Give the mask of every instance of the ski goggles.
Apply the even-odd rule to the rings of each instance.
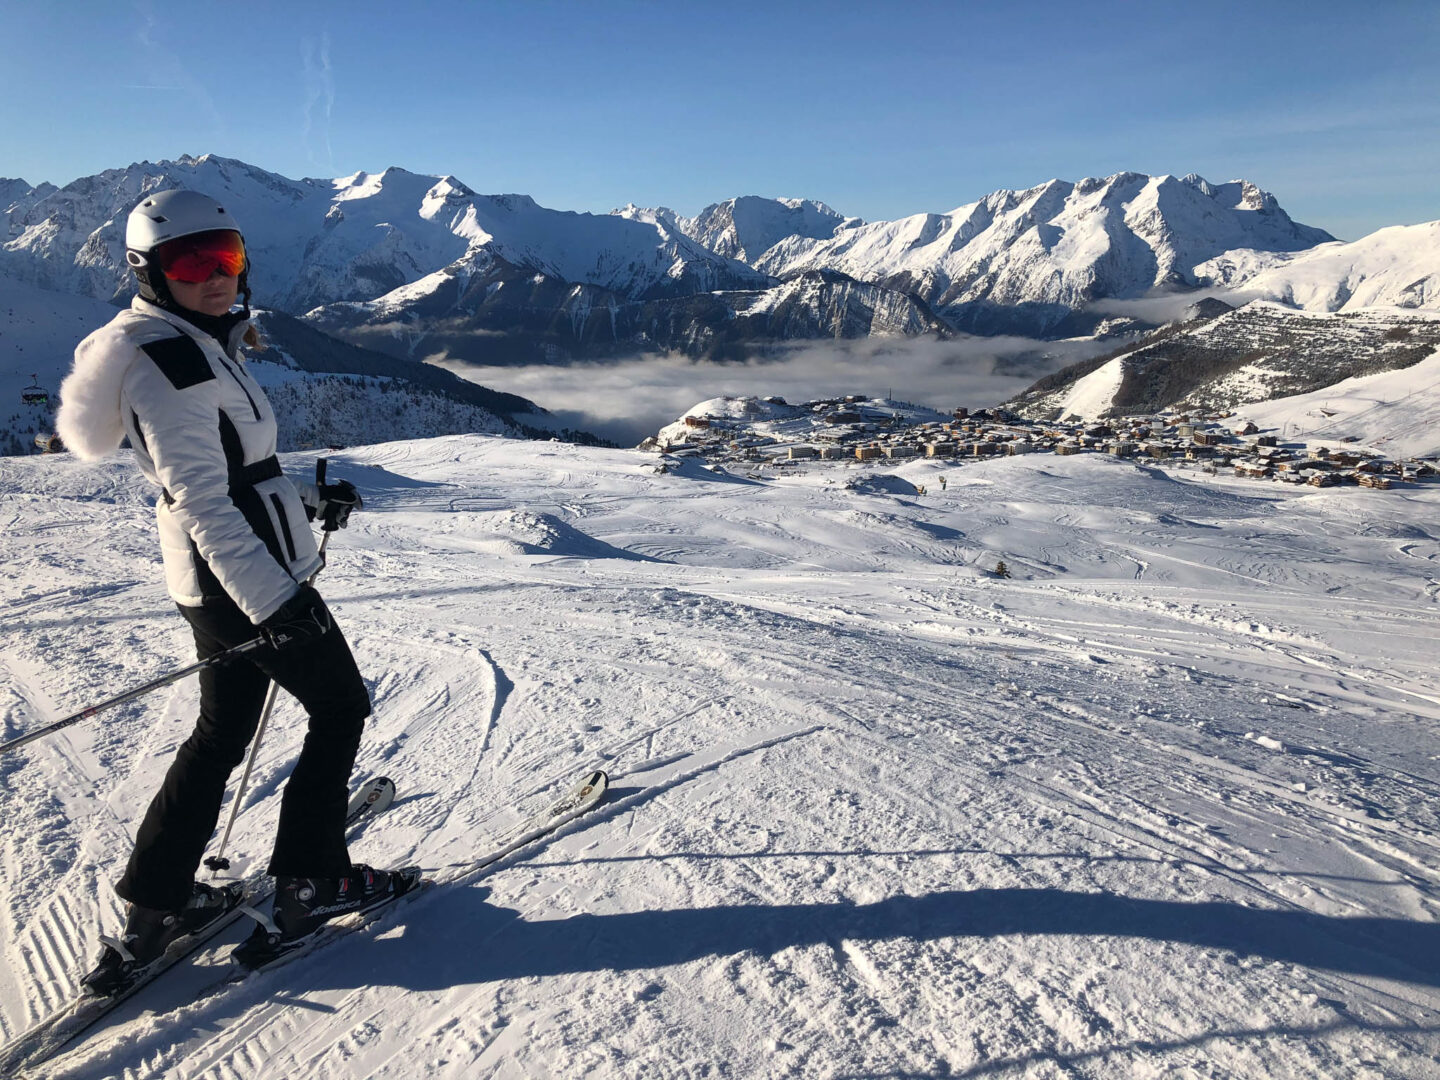
[[[217,270],[225,276],[238,276],[246,267],[246,254],[243,240],[238,232],[223,229],[203,232],[180,237],[162,244],[155,250],[155,256],[165,277],[169,279],[192,284],[207,281]]]

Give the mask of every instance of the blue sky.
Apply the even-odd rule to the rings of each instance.
[[[1274,193],[1294,218],[1350,240],[1381,226],[1440,219],[1440,3],[1430,0],[1219,2],[800,3],[632,2],[316,3],[0,0],[0,99],[5,103],[0,175],[59,183],[139,160],[214,152],[291,176],[336,176],[400,165],[415,172],[452,174],[481,192],[524,192],[548,207],[603,212],[631,201],[693,214],[706,204],[741,194],[812,197],[869,221],[951,209],[994,190],[1127,170],[1250,179]]]

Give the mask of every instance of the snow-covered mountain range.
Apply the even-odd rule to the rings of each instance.
[[[709,206],[694,218],[687,218],[667,208],[648,210],[630,205],[614,213],[634,220],[661,222],[693,238],[710,250],[725,257],[756,264],[772,249],[783,241],[801,238],[827,241],[840,227],[857,227],[865,225],[860,219],[847,219],[823,203],[798,199],[770,199],[757,196],[744,196]]]
[[[1352,312],[1371,307],[1440,311],[1440,220],[1417,225],[1388,227],[1348,244],[1334,243],[1295,253],[1266,253],[1250,250],[1236,250],[1196,266],[1199,280],[1239,288],[1243,295],[1313,312]]]
[[[144,192],[178,185],[205,191],[224,201],[246,226],[257,303],[353,344],[411,363],[439,359],[483,365],[547,363],[661,352],[719,360],[751,359],[798,341],[875,338],[951,338],[963,331],[1054,337],[1114,334],[1148,350],[1145,376],[1134,356],[1086,385],[1078,401],[1104,410],[1207,403],[1217,407],[1310,389],[1369,371],[1379,340],[1363,346],[1366,361],[1325,348],[1252,372],[1264,349],[1246,327],[1275,327],[1293,309],[1313,314],[1440,311],[1440,222],[1386,229],[1350,244],[1291,220],[1272,195],[1247,182],[1130,173],[993,193],[947,213],[868,223],[811,200],[740,197],[707,207],[694,217],[631,205],[604,216],[547,209],[525,195],[480,195],[452,176],[422,176],[397,168],[336,179],[290,179],[233,159],[208,156],[119,168],[60,187],[0,180],[4,219],[0,279],[113,303],[132,288],[123,260],[123,218]],[[1166,348],[1132,336],[1166,324],[1188,294],[1224,296],[1239,312],[1200,332],[1165,330]],[[1320,324],[1293,322],[1291,340],[1349,341],[1361,323],[1319,333]],[[1038,407],[1066,406],[1067,384],[1095,370],[1092,363],[1035,389],[1050,394]],[[1181,346],[1205,353],[1205,362],[1176,367],[1168,361]],[[1385,355],[1414,364],[1413,349],[1388,348]],[[1258,298],[1270,306],[1247,314],[1244,305]],[[11,356],[11,373],[35,369]]]
[[[245,225],[254,258],[254,283],[259,301],[390,353],[415,358],[440,354],[481,363],[569,359],[657,349],[710,357],[765,350],[766,344],[808,338],[1007,332],[1055,336],[1089,333],[1114,316],[1113,305],[1163,289],[1248,288],[1282,302],[1335,307],[1359,303],[1427,307],[1440,302],[1430,273],[1401,272],[1395,261],[1421,269],[1436,250],[1438,225],[1384,231],[1355,245],[1341,245],[1323,231],[1293,222],[1272,195],[1243,180],[1216,185],[1196,176],[1150,176],[1132,173],[995,192],[951,211],[867,224],[815,201],[747,196],[712,205],[694,217],[631,205],[605,216],[545,209],[525,195],[480,195],[454,177],[417,175],[398,168],[330,180],[293,180],[235,160],[209,155],[106,171],[59,188],[0,181],[6,218],[0,273],[37,286],[110,300],[129,291],[121,241],[125,214],[144,192],[175,185],[196,188],[222,199]],[[784,307],[787,318],[754,318]],[[800,301],[791,282],[807,279]]]
[[[236,160],[209,155],[106,171],[56,190],[38,189],[13,201],[0,272],[43,287],[111,299],[131,291],[123,247],[125,217],[143,194],[175,186],[202,191],[224,203],[244,226],[253,264],[252,285],[263,302],[297,315],[328,302],[374,299],[452,264],[473,269],[500,260],[567,281],[585,281],[634,300],[764,284],[764,276],[746,266],[713,255],[682,234],[611,215],[584,215],[544,209],[526,195],[479,196],[452,177],[420,176],[398,168],[332,180],[292,180]]]
[[[1075,184],[1057,179],[1025,191],[999,191],[945,214],[921,214],[890,222],[844,224],[828,240],[796,235],[781,240],[754,260],[756,266],[779,277],[809,269],[832,269],[922,297],[955,327],[976,332],[1049,332],[1095,299],[1140,297],[1158,286],[1196,286],[1207,283],[1195,273],[1199,263],[1237,249],[1290,253],[1333,240],[1329,233],[1292,222],[1272,196],[1243,181],[1215,186],[1194,175],[1181,178],[1123,173],[1103,179],[1087,179]]]

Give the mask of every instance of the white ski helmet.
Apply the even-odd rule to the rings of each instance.
[[[241,232],[238,224],[220,203],[206,195],[190,190],[176,189],[157,193],[146,198],[132,210],[127,220],[126,239],[127,253],[147,254],[164,242],[188,235],[219,229]],[[135,259],[127,259],[132,266],[136,265]]]
[[[199,192],[183,189],[172,189],[147,196],[128,215],[125,235],[127,263],[135,274],[141,297],[168,307],[171,294],[163,276],[153,264],[151,256],[156,248],[164,243],[181,237],[214,230],[230,230],[241,234],[238,223],[219,202]],[[248,312],[249,293],[247,280],[248,265],[241,275],[241,291]]]

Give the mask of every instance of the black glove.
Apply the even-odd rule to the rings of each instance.
[[[351,510],[363,508],[363,501],[353,484],[343,479],[334,483],[314,485],[300,485],[302,500],[305,504],[309,521],[321,519],[324,532],[330,532],[347,527]]]
[[[310,585],[302,585],[296,594],[259,625],[260,634],[269,645],[277,650],[293,644],[316,640],[329,631],[333,624],[331,614],[318,592]]]

